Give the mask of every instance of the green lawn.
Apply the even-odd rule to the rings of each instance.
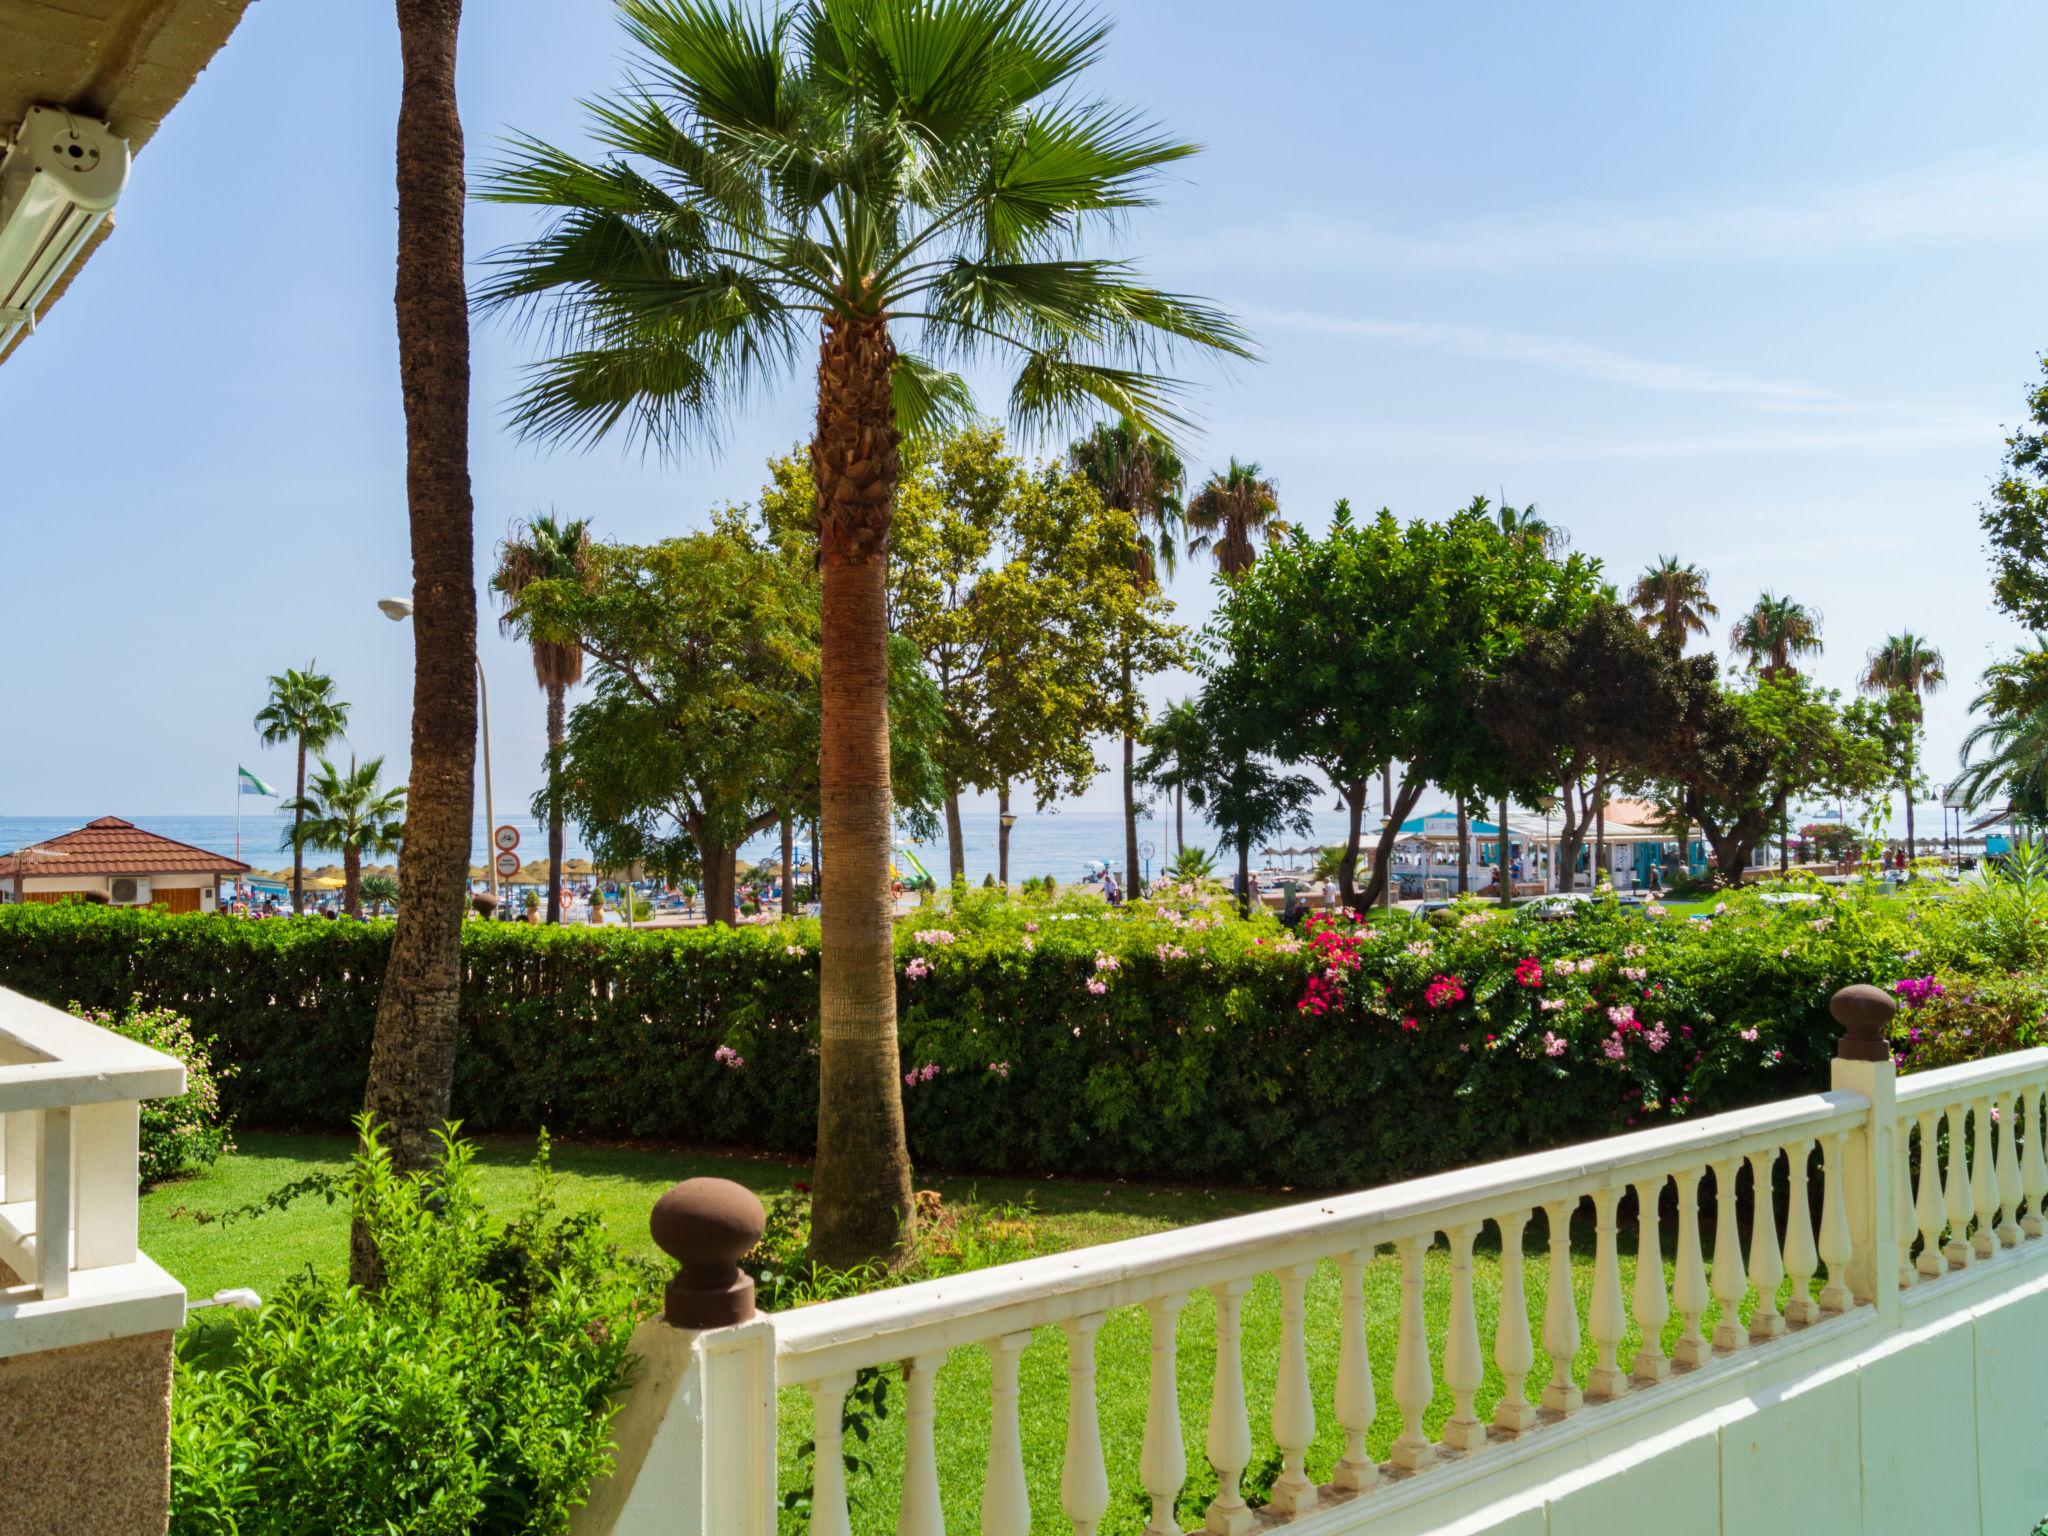
[[[200,1299],[226,1286],[249,1286],[266,1295],[306,1264],[336,1274],[346,1263],[346,1212],[315,1197],[278,1212],[224,1226],[194,1217],[242,1205],[313,1171],[341,1168],[350,1144],[344,1138],[244,1134],[238,1151],[207,1174],[150,1191],[142,1200],[143,1245]],[[983,1179],[933,1180],[949,1205],[1029,1205],[1030,1242],[1039,1253],[1110,1241],[1289,1202],[1296,1195],[1217,1189],[1161,1189],[1111,1181]],[[805,1171],[787,1163],[685,1150],[555,1146],[562,1205],[595,1210],[625,1250],[654,1258],[646,1214],[660,1192],[679,1178],[706,1173],[731,1178],[767,1195],[785,1189]],[[1137,1469],[1146,1403],[1150,1337],[1141,1308],[1113,1313],[1099,1335],[1100,1418],[1116,1503],[1101,1529],[1105,1536],[1135,1536],[1146,1522]],[[948,1531],[975,1531],[989,1426],[987,1354],[971,1347],[955,1353],[937,1379],[940,1475]],[[1058,1500],[1066,1414],[1065,1345],[1058,1328],[1045,1328],[1023,1355],[1023,1436],[1037,1532],[1065,1531]],[[1195,1527],[1216,1482],[1202,1454],[1213,1364],[1213,1314],[1207,1293],[1196,1292],[1180,1320],[1180,1390],[1190,1472],[1181,1523]],[[1244,1356],[1255,1447],[1248,1490],[1262,1490],[1273,1471],[1270,1419],[1279,1328],[1277,1282],[1262,1275],[1244,1304]],[[1327,1263],[1319,1268],[1308,1291],[1309,1368],[1320,1422],[1308,1469],[1323,1479],[1341,1451],[1341,1431],[1329,1416],[1339,1338],[1337,1271]],[[1399,1268],[1386,1252],[1367,1271],[1368,1336],[1381,1408],[1370,1443],[1380,1457],[1400,1427],[1390,1388],[1398,1328]],[[853,1479],[854,1531],[877,1536],[893,1531],[902,1452],[901,1420],[892,1412],[871,1445],[875,1476]],[[531,1143],[488,1140],[478,1150],[485,1194],[511,1203],[522,1189]],[[793,1453],[810,1431],[809,1398],[793,1389],[782,1400],[783,1487],[804,1485],[810,1474]],[[1530,1223],[1526,1283],[1538,1356],[1537,1388],[1548,1367],[1539,1347],[1546,1279],[1541,1216]],[[1428,1257],[1426,1299],[1437,1363],[1449,1305],[1449,1254],[1439,1245]],[[1474,1263],[1482,1349],[1490,1358],[1498,1301],[1498,1256],[1483,1249]],[[1583,1210],[1575,1225],[1574,1273],[1583,1315],[1591,1277],[1591,1218]],[[1487,1417],[1502,1385],[1490,1366],[1478,1403]],[[1440,1390],[1427,1418],[1432,1432],[1452,1411],[1449,1393]],[[1633,1242],[1625,1239],[1621,1259],[1624,1296],[1633,1282]],[[1588,1340],[1575,1363],[1582,1384],[1595,1354]],[[1666,1329],[1667,1350],[1681,1327],[1675,1316]],[[1633,1331],[1621,1351],[1625,1363],[1637,1347]]]

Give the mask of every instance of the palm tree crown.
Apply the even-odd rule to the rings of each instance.
[[[1820,612],[1791,598],[1766,592],[1760,595],[1752,609],[1736,620],[1730,631],[1731,649],[1745,657],[1747,668],[1773,681],[1796,673],[1795,658],[1819,653],[1823,648],[1820,633]]]
[[[303,750],[318,752],[345,732],[350,705],[336,698],[334,679],[318,672],[316,662],[309,662],[307,669],[289,669],[269,679],[269,699],[253,720],[264,745],[298,744]]]
[[[1185,521],[1194,535],[1187,546],[1191,557],[1211,549],[1220,572],[1232,580],[1250,570],[1256,559],[1254,536],[1263,533],[1268,543],[1278,542],[1287,529],[1280,519],[1276,487],[1263,474],[1259,464],[1242,462],[1232,457],[1227,470],[1215,473],[1187,503]]]
[[[1887,637],[1883,643],[1869,652],[1858,684],[1863,692],[1875,695],[1898,693],[1907,695],[1913,700],[1916,712],[1922,699],[1946,685],[1945,664],[1941,653],[1922,636],[1907,631]]]
[[[1719,616],[1719,608],[1709,599],[1708,574],[1691,562],[1681,563],[1675,555],[1666,555],[1644,571],[1631,588],[1628,601],[1640,614],[1642,625],[1682,648],[1689,636],[1708,633],[1708,620]]]
[[[1081,237],[1147,204],[1158,170],[1195,152],[1135,117],[1067,89],[1101,53],[1108,29],[1076,6],[1014,0],[802,0],[768,14],[717,0],[621,0],[621,15],[643,65],[629,89],[589,109],[605,158],[592,162],[528,137],[486,179],[487,197],[548,209],[553,226],[542,239],[498,253],[480,298],[485,307],[546,308],[560,352],[537,368],[512,411],[521,430],[550,439],[591,442],[621,424],[664,447],[699,437],[816,346],[818,318],[915,328],[922,354],[888,352],[885,362],[899,426],[958,416],[969,397],[949,364],[998,356],[1017,365],[1009,405],[1020,424],[1077,420],[1104,409],[1156,428],[1177,424],[1178,385],[1149,366],[1184,343],[1248,355],[1244,333],[1217,308],[1144,285],[1127,262],[1080,255]]]
[[[359,913],[360,862],[364,855],[387,856],[398,854],[404,831],[406,789],[403,785],[386,788],[378,784],[385,760],[380,756],[359,764],[352,758],[345,772],[323,757],[304,792],[285,804],[298,820],[297,845],[336,849],[343,854],[345,875],[344,906],[351,916]],[[287,834],[287,846],[293,843],[293,834]]]
[[[1503,538],[1512,544],[1522,547],[1529,547],[1546,556],[1559,554],[1570,545],[1571,538],[1568,530],[1543,518],[1533,502],[1519,509],[1503,502],[1496,512],[1496,520]],[[1484,497],[1476,499],[1475,507],[1482,512],[1487,508]]]
[[[1185,480],[1185,467],[1170,443],[1127,417],[1112,423],[1098,423],[1090,433],[1069,446],[1069,461],[1075,471],[1092,484],[1108,507],[1133,513],[1138,528],[1133,550],[1135,575],[1141,588],[1155,587],[1160,569],[1170,577],[1176,569],[1176,552],[1184,515],[1182,492]]]
[[[490,585],[506,599],[506,610],[499,621],[502,632],[529,641],[538,685],[547,692],[572,687],[582,679],[583,653],[574,635],[544,634],[535,628],[532,616],[521,609],[517,600],[537,581],[563,579],[587,584],[591,571],[589,523],[584,519],[559,521],[551,514],[539,514],[515,528],[498,549],[498,564]]]

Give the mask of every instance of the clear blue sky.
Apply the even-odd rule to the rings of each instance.
[[[1891,628],[1923,630],[1945,649],[1954,682],[1931,709],[1934,777],[1947,775],[1976,673],[2016,635],[1990,611],[1976,511],[2047,338],[2048,166],[2038,80],[2048,13],[2026,4],[1447,5],[1123,0],[1099,87],[1208,145],[1128,242],[1163,282],[1236,305],[1267,356],[1206,394],[1195,466],[1253,457],[1276,478],[1288,517],[1317,524],[1335,499],[1437,516],[1479,493],[1535,503],[1624,581],[1661,551],[1702,563],[1726,612],[1771,585],[1824,611],[1823,680],[1848,686],[1866,650]],[[288,776],[249,732],[267,672],[316,657],[356,706],[351,746],[404,763],[410,632],[377,616],[373,599],[409,588],[392,296],[396,36],[389,5],[266,0],[138,160],[115,237],[0,377],[9,474],[0,501],[11,659],[0,671],[0,814],[227,812],[235,762]],[[809,393],[801,383],[740,427],[719,456],[664,466],[621,448],[548,456],[511,441],[497,423],[526,344],[487,326],[476,345],[474,456],[480,563],[512,518],[551,506],[628,540],[698,527],[711,505],[751,494],[766,456],[803,436]],[[460,81],[473,165],[514,127],[580,144],[575,100],[616,82],[622,42],[601,0],[470,0]],[[521,653],[487,633],[501,806],[531,793],[542,749],[542,703]],[[473,255],[526,231],[522,211],[477,207],[469,220]],[[1184,568],[1173,593],[1197,623],[1211,604],[1207,573]],[[1106,776],[1085,803],[1115,802]]]

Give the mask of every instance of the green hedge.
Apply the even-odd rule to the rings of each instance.
[[[1899,977],[1914,936],[1899,918],[1862,899],[1778,911],[1749,899],[1707,922],[1594,906],[1561,923],[1468,910],[1425,923],[1405,916],[1337,937],[1354,951],[1339,1007],[1305,1012],[1304,989],[1329,958],[1273,924],[1135,904],[1117,915],[970,896],[953,916],[906,923],[897,937],[904,1097],[914,1157],[955,1170],[1352,1187],[1824,1086],[1835,1035],[1826,1000],[1842,984]],[[464,1025],[454,1111],[472,1131],[707,1142],[802,1154],[812,1148],[816,1100],[817,925],[638,933],[471,923],[465,930]],[[0,983],[60,1004],[174,1007],[237,1069],[222,1090],[241,1124],[343,1130],[360,1104],[389,923],[263,920],[46,905],[0,908]],[[1617,1030],[1609,1010],[1634,1008],[1640,1030]]]

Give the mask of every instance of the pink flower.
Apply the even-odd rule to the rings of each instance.
[[[1107,983],[1095,978],[1090,978],[1086,983],[1086,988],[1088,992],[1096,996],[1101,996],[1107,994],[1108,988]]]
[[[1608,1019],[1618,1032],[1633,1029],[1639,1030],[1641,1026],[1638,1022],[1632,1005],[1620,1005],[1610,1007],[1606,1010]]]
[[[1094,963],[1096,971],[1104,973],[1113,972],[1120,968],[1120,962],[1114,957],[1098,950]]]
[[[1740,1038],[1747,1042],[1756,1042],[1759,1038],[1759,1030],[1754,1026],[1740,1031]]]
[[[1568,1041],[1550,1031],[1546,1031],[1543,1036],[1543,1042],[1545,1054],[1550,1057],[1557,1057],[1563,1055],[1568,1048]]]
[[[919,943],[936,946],[947,946],[956,942],[956,937],[952,932],[942,929],[932,929],[930,930],[919,930],[914,933],[914,939]]]
[[[1434,977],[1424,993],[1425,1004],[1432,1010],[1446,1009],[1465,999],[1466,993],[1456,977],[1441,974]]]
[[[1608,1059],[1615,1061],[1623,1060],[1626,1053],[1625,1040],[1619,1032],[1603,1040],[1602,1049]]]
[[[1653,1052],[1661,1052],[1669,1042],[1670,1036],[1666,1025],[1660,1021],[1653,1026],[1645,1036],[1645,1042]]]
[[[746,1063],[744,1057],[728,1045],[721,1045],[713,1051],[713,1059],[722,1065],[734,1070],[744,1069]]]
[[[1010,1067],[1008,1061],[989,1063],[986,1070],[995,1074],[1000,1078],[1005,1080],[1009,1077]]]
[[[1544,978],[1543,967],[1536,957],[1530,956],[1519,960],[1515,968],[1514,977],[1517,984],[1524,988],[1533,990],[1542,988]]]
[[[914,981],[921,979],[930,974],[931,968],[927,962],[921,957],[914,957],[905,965],[904,972],[906,978]]]
[[[1621,976],[1633,982],[1640,982],[1646,979],[1647,973],[1645,968],[1637,966],[1625,966],[1620,969]]]

